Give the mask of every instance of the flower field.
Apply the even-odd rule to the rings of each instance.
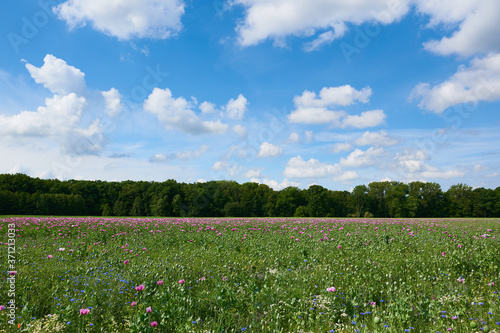
[[[500,234],[500,220],[442,219],[200,219],[64,218],[0,218],[0,273],[0,332],[362,332],[500,332]],[[15,257],[7,257],[9,227],[15,223]],[[15,289],[15,320],[11,322],[9,303],[13,285]]]

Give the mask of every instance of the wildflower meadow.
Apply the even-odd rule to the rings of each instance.
[[[0,219],[0,254],[0,332],[375,332],[500,332],[499,268],[500,264],[500,219],[368,219],[172,218],[59,218],[20,217]],[[15,260],[9,263],[7,256],[7,227],[15,223]],[[9,293],[15,285],[14,309]]]

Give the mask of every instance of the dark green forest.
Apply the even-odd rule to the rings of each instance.
[[[374,182],[367,185],[356,186],[351,192],[330,190],[318,185],[313,185],[304,190],[294,187],[288,187],[277,192],[266,185],[248,182],[241,184],[234,181],[211,181],[203,183],[180,183],[174,180],[162,182],[130,181],[115,182],[97,181],[71,180],[64,181],[33,178],[23,174],[1,174],[0,179],[0,215],[61,215],[84,216],[153,216],[184,217],[384,217],[500,217],[500,186],[495,189],[475,188],[462,184],[452,185],[445,193],[439,184],[430,182],[412,182],[408,184],[394,181]]]

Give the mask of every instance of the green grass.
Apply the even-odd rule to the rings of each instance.
[[[15,223],[18,230],[16,240],[16,316],[15,325],[21,324],[21,330],[47,323],[46,332],[55,332],[57,323],[62,332],[331,332],[443,332],[472,332],[470,321],[476,321],[481,329],[487,324],[491,329],[500,327],[499,269],[500,265],[499,220],[443,219],[162,219],[101,218],[24,218],[3,218],[0,241],[7,242],[6,230],[8,223]],[[8,305],[8,282],[4,278],[0,285],[0,305]],[[5,278],[8,273],[6,246],[1,246],[0,270]],[[7,310],[0,312],[0,328],[9,331]],[[91,307],[88,315],[80,315],[79,310]],[[134,289],[141,284],[146,287],[141,292]],[[336,287],[336,292],[327,292],[328,287]],[[382,319],[377,325],[373,319],[377,316]],[[150,326],[155,320],[159,326]],[[464,283],[456,281],[462,276]]]

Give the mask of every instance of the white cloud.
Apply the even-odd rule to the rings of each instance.
[[[260,184],[264,184],[270,187],[276,191],[278,191],[287,187],[292,186],[296,187],[300,186],[300,183],[291,181],[286,178],[280,183],[274,180],[270,179],[263,179],[261,180],[257,178],[252,178],[251,181],[252,182]]]
[[[313,137],[313,132],[311,131],[305,131],[306,142],[308,142],[312,141]]]
[[[46,106],[41,106],[35,111],[23,111],[18,114],[7,116],[0,115],[0,133],[5,139],[9,138],[16,142],[22,142],[30,138],[47,138],[60,143],[63,149],[70,154],[93,154],[101,151],[104,142],[104,138],[101,127],[97,119],[91,125],[86,128],[81,128],[81,117],[87,105],[85,98],[72,93],[64,96],[55,95],[51,98],[47,98],[45,102]]]
[[[331,108],[337,106],[349,106],[357,102],[367,103],[372,93],[371,87],[366,87],[361,90],[357,90],[349,85],[345,85],[338,87],[322,88],[318,97],[315,92],[304,91],[302,95],[294,97],[294,103],[297,108],[288,115],[288,119],[291,123],[314,124],[329,124],[333,127],[352,127],[361,128],[378,126],[383,123],[386,117],[384,111],[380,110],[366,111],[359,115],[349,115],[346,111],[332,110]]]
[[[86,105],[86,101],[84,97],[80,97],[73,93],[63,96],[56,95],[52,98],[45,99],[46,106],[40,106],[36,112],[28,111],[22,111],[21,113],[11,116],[6,116],[0,115],[0,131],[1,135],[38,137],[51,136],[66,135],[79,124],[81,116]]]
[[[315,92],[304,91],[302,95],[293,97],[296,108],[317,108],[339,106],[350,106],[358,101],[362,103],[367,103],[372,93],[371,87],[366,87],[360,90],[357,90],[348,84],[343,86],[335,87],[326,87],[322,88],[319,94],[319,99]]]
[[[340,119],[346,115],[346,111],[331,111],[325,108],[299,108],[288,115],[288,119],[291,123],[314,124],[331,124],[336,127],[340,126]]]
[[[300,140],[299,134],[295,132],[292,132],[289,137],[288,139],[289,141],[294,143],[298,143]]]
[[[283,150],[280,146],[271,144],[272,143],[263,142],[260,147],[260,150],[256,157],[275,157],[279,156],[283,154]]]
[[[304,161],[301,156],[297,156],[290,159],[287,164],[283,173],[284,177],[297,178],[304,178],[323,177],[327,177],[331,175],[338,175],[341,171],[341,167],[337,164],[333,165],[326,163],[322,163],[318,160],[313,158],[307,161]]]
[[[257,169],[249,169],[242,175],[246,178],[255,178],[260,177],[261,173],[261,170]]]
[[[202,112],[208,114],[217,112],[216,111],[216,105],[212,103],[205,101],[199,105],[199,108]]]
[[[498,20],[498,13],[500,13],[500,2],[496,0],[462,0],[458,6],[456,1],[450,0],[432,1],[434,0],[415,0],[418,11],[430,16],[430,25],[435,26],[442,23],[446,26],[458,26],[458,29],[449,37],[444,37],[440,40],[434,40],[424,44],[425,48],[430,51],[443,55],[455,54],[468,56],[480,53],[500,52],[500,38],[498,32],[500,29],[500,20]]]
[[[97,154],[102,151],[105,140],[103,131],[101,127],[98,118],[87,128],[75,128],[73,132],[69,134],[65,142],[64,146],[67,153],[74,155],[78,155]]]
[[[492,101],[500,99],[500,54],[493,54],[483,58],[477,58],[472,60],[469,68],[463,67],[445,82],[431,88],[428,83],[421,83],[415,87],[410,96],[411,100],[416,99],[420,99],[419,108],[433,111],[434,112],[440,114],[449,107],[463,103],[471,103],[475,105],[480,101]]]
[[[386,131],[383,130],[378,132],[371,132],[367,131],[360,137],[353,142],[358,146],[373,145],[371,146],[383,147],[392,146],[398,143],[397,139],[388,135]]]
[[[202,145],[199,150],[188,151],[184,151],[175,153],[167,154],[169,155],[161,154],[156,154],[150,157],[149,161],[154,163],[157,162],[165,162],[176,159],[181,160],[185,160],[196,159],[198,158],[207,151],[209,150],[209,146],[207,145]]]
[[[338,143],[334,144],[334,145],[332,149],[333,154],[334,153],[338,153],[342,151],[348,151],[352,149],[352,145],[350,143],[346,142],[344,143]]]
[[[480,164],[481,163],[478,163],[474,165],[474,172],[478,173],[479,172],[483,172],[487,170],[488,170],[488,166]]]
[[[361,128],[374,127],[380,125],[384,122],[387,117],[383,110],[375,110],[371,111],[366,111],[361,113],[361,115],[347,115],[342,121],[341,128],[350,127]]]
[[[144,102],[144,110],[157,116],[160,121],[167,130],[174,129],[178,129],[184,132],[192,134],[202,134],[206,133],[213,134],[222,134],[226,132],[228,126],[219,121],[204,121],[192,111],[193,105],[182,97],[174,98],[171,92],[168,88],[164,89],[155,88]]]
[[[395,169],[410,173],[421,172],[435,172],[439,170],[422,161],[430,159],[430,157],[425,151],[421,150],[406,150],[401,153],[397,153],[395,157],[396,163]]]
[[[428,153],[423,150],[405,150],[404,152],[396,154],[396,159],[400,161],[421,160],[426,160],[430,159],[430,157]]]
[[[169,159],[168,158],[166,155],[162,154],[154,154],[156,155],[151,156],[149,160],[149,161],[153,163],[160,162],[165,162]]]
[[[341,175],[333,178],[335,181],[346,182],[354,180],[359,178],[359,174],[355,171],[346,171]]]
[[[142,38],[146,38],[165,39],[179,32],[182,27],[181,18],[184,13],[185,2],[181,0],[116,0],[110,1],[88,0],[69,0],[57,6],[54,10],[58,17],[66,22],[71,29],[85,26],[89,21],[93,28],[106,34],[124,40],[130,39],[135,37]]]
[[[421,173],[420,175],[425,178],[442,178],[446,179],[453,178],[462,177],[466,174],[464,172],[457,170],[450,170],[446,171],[426,171]]]
[[[225,170],[228,166],[228,165],[227,161],[216,161],[212,167],[213,170],[220,171]]]
[[[83,95],[86,89],[85,78],[85,74],[78,69],[67,64],[64,60],[57,58],[50,54],[47,54],[44,59],[44,65],[39,68],[27,63],[26,66],[30,74],[36,83],[42,84],[52,92],[55,94],[59,94],[66,95],[72,93],[79,95]]]
[[[241,137],[244,137],[246,134],[246,127],[238,124],[238,125],[233,126],[232,130]]]
[[[300,0],[234,0],[235,4],[244,5],[246,12],[245,18],[236,29],[239,36],[239,43],[244,46],[254,45],[269,38],[274,39],[278,44],[282,44],[284,39],[289,35],[304,36],[310,36],[320,29],[334,28],[340,24],[349,23],[359,25],[365,22],[373,22],[387,24],[398,20],[409,11],[409,0],[396,0],[389,2],[381,0],[335,1],[313,0],[306,1]]]
[[[112,88],[108,91],[102,91],[101,93],[105,100],[105,111],[109,116],[113,117],[119,115],[123,108],[123,105],[121,101],[122,97],[122,96],[117,89],[113,88]]]
[[[402,153],[399,153],[395,155],[396,163],[395,168],[407,173],[407,179],[412,181],[417,180],[424,180],[427,178],[442,178],[446,179],[464,176],[466,174],[459,170],[451,170],[443,171],[436,167],[430,165],[423,161],[431,159],[428,153],[422,150],[407,150]]]
[[[488,178],[493,178],[498,176],[498,172],[494,172],[485,176]]]
[[[207,151],[209,150],[209,146],[207,145],[202,145],[199,150],[180,152],[176,153],[176,157],[179,159],[185,160],[190,159],[194,159],[198,158]]]
[[[240,93],[238,97],[236,100],[232,99],[228,102],[225,108],[225,112],[228,117],[232,119],[242,119],[247,109],[248,100],[241,94]]]
[[[360,167],[374,165],[376,162],[377,157],[381,156],[385,151],[381,148],[376,148],[372,147],[367,150],[363,151],[359,149],[356,149],[350,154],[345,158],[341,158],[340,163],[341,166],[352,167]]]
[[[306,44],[304,48],[305,51],[310,52],[317,50],[323,45],[328,44],[332,42],[336,39],[341,38],[345,33],[347,29],[346,25],[342,22],[343,23],[336,24],[333,31],[331,30],[328,31],[319,35],[316,39],[311,42]]]

